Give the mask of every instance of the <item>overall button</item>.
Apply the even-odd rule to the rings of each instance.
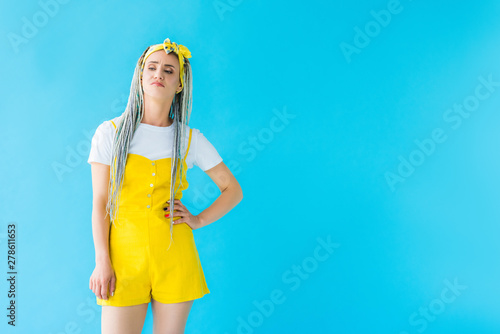
[[[155,176],[155,173],[152,173],[152,176]]]
[[[153,187],[153,184],[150,184],[150,187]]]
[[[150,205],[147,205],[147,208],[150,208]]]
[[[151,197],[151,194],[147,194],[147,197]]]
[[[152,163],[153,167],[155,164],[153,161]]]

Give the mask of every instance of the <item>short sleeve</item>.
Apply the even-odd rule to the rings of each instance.
[[[113,135],[113,126],[110,121],[105,121],[97,128],[91,142],[91,149],[87,163],[95,162],[102,163],[102,164],[111,165],[111,158]]]
[[[191,162],[191,166],[188,163],[188,168],[192,166],[193,164],[197,166],[204,171],[208,170],[223,161],[222,157],[221,157],[216,149],[208,139],[201,133],[199,129],[193,129],[193,133],[194,141],[191,143],[195,143],[193,147],[194,150]]]

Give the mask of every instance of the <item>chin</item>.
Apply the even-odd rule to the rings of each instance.
[[[167,92],[150,91],[144,90],[144,95],[147,95],[153,98],[158,99],[166,99],[168,98],[168,94],[165,93]]]

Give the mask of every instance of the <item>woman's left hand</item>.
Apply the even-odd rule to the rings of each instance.
[[[182,203],[179,199],[174,199],[174,217],[180,217],[179,219],[173,220],[173,225],[178,224],[185,223],[193,230],[194,230],[202,226],[199,219],[196,215],[192,215],[186,207]],[[169,217],[170,210],[169,203],[171,202],[166,202],[164,209],[165,213],[165,217]]]

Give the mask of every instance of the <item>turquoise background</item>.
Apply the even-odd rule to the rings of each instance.
[[[190,125],[201,130],[219,152],[242,186],[244,199],[222,219],[194,232],[210,294],[194,302],[185,333],[483,333],[500,333],[499,203],[500,187],[500,45],[499,1],[258,1],[68,1],[42,0],[4,3],[0,12],[2,112],[0,183],[0,236],[2,333],[99,333],[101,309],[88,285],[95,264],[91,224],[92,194],[90,166],[87,161],[92,136],[99,123],[120,115],[125,108],[135,63],[147,45],[160,43],[167,37],[190,48],[192,55],[194,101]],[[199,213],[219,195],[216,186],[197,166],[188,172],[189,187],[182,202],[194,213]],[[16,223],[16,328],[7,325],[8,289],[7,226]],[[152,314],[149,308],[143,333],[152,333]],[[466,104],[461,114],[455,107]]]

